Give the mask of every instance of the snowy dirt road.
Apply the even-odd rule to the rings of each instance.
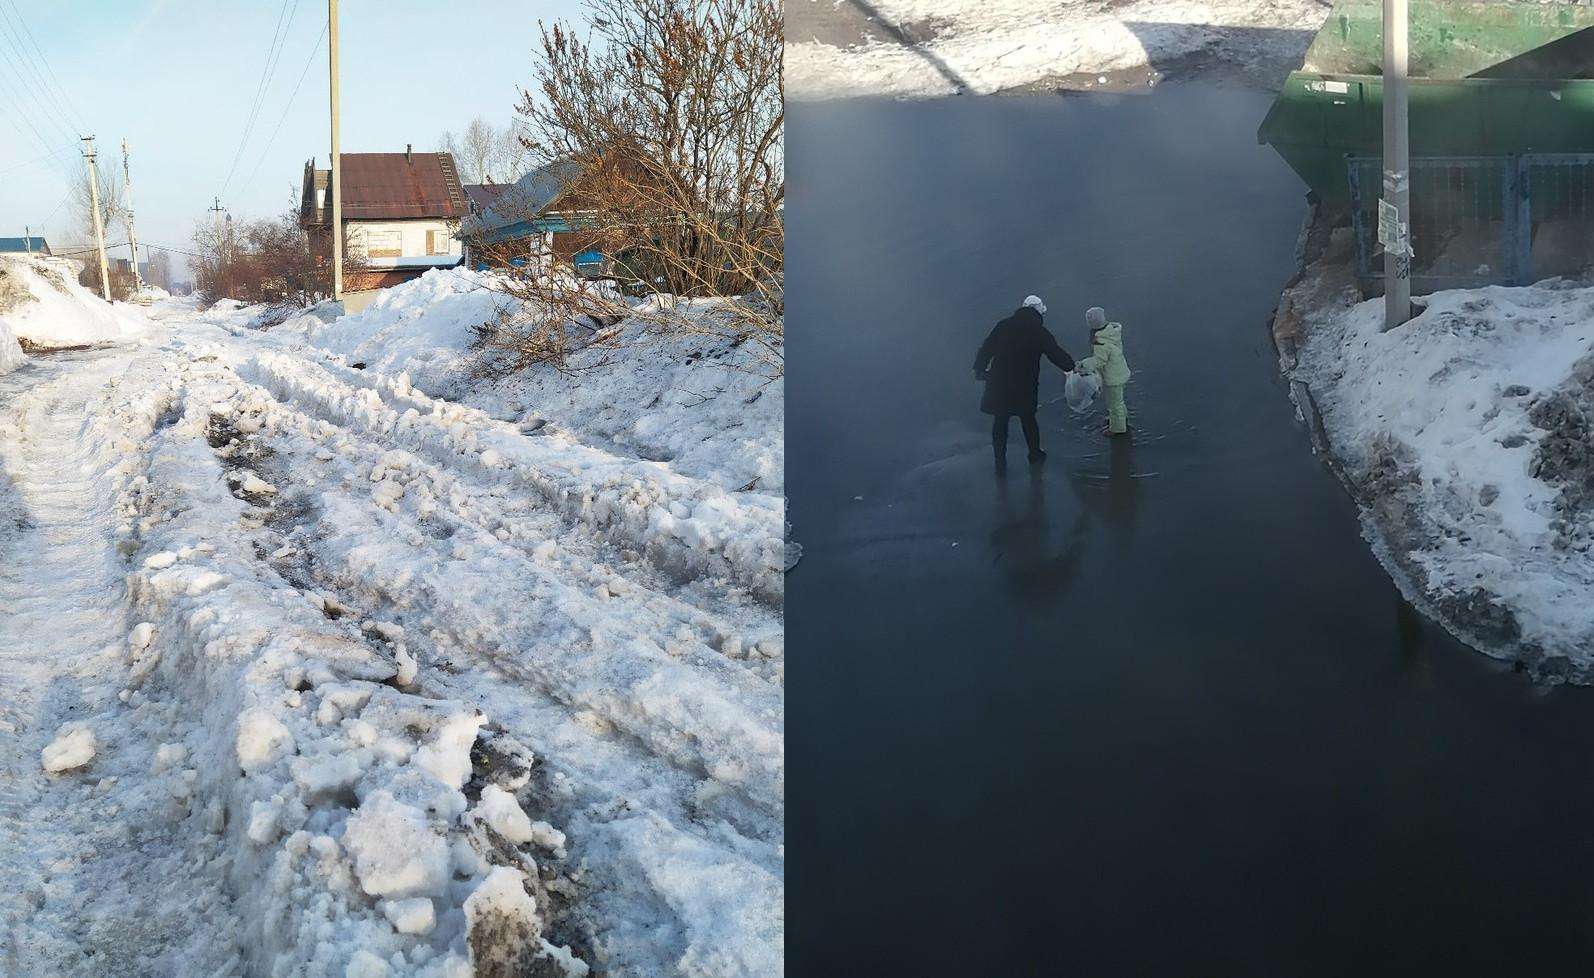
[[[780,974],[784,947],[782,498],[731,491],[648,461],[517,427],[413,389],[407,378],[366,371],[172,303],[153,308],[154,328],[139,344],[36,360],[0,380],[0,784],[0,969],[8,975]]]

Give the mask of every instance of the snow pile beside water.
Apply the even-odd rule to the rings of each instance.
[[[615,343],[573,355],[569,374],[544,365],[495,381],[471,379],[473,329],[514,304],[490,287],[491,274],[455,269],[431,271],[421,278],[387,290],[365,310],[326,323],[312,314],[298,317],[273,330],[273,335],[293,337],[385,374],[404,374],[419,390],[480,408],[492,416],[555,433],[562,430],[601,447],[668,463],[674,470],[733,489],[747,487],[779,492],[784,486],[784,382],[770,377],[748,351],[707,335],[650,335],[643,323],[633,320],[621,326]],[[706,303],[685,313],[691,317],[711,314]]]
[[[0,366],[7,361],[5,335],[9,333],[22,342],[46,349],[121,342],[136,338],[147,330],[147,322],[140,315],[105,302],[77,282],[77,263],[64,259],[39,256],[4,254],[0,256]]]
[[[1001,5],[969,0],[882,0],[871,5],[878,16],[863,27],[869,42],[845,49],[802,36],[807,13],[789,10],[785,64],[786,92],[793,99],[824,99],[882,95],[910,98],[936,97],[960,93],[989,94],[1074,75],[1159,70],[1190,56],[1247,65],[1279,61],[1297,64],[1328,9],[1314,0],[1168,2],[1164,0],[1103,4],[1074,0],[1025,0]],[[920,42],[907,47],[897,39],[898,33]],[[794,4],[818,4],[824,0],[793,0]]]
[[[1395,331],[1382,333],[1382,299],[1364,302],[1321,324],[1305,343],[1295,378],[1309,383],[1334,453],[1344,463],[1396,578],[1420,588],[1431,610],[1463,638],[1490,653],[1520,659],[1541,675],[1584,679],[1594,675],[1594,558],[1589,550],[1594,517],[1583,485],[1594,471],[1594,434],[1583,410],[1594,396],[1594,289],[1496,288],[1438,293],[1422,315]]]

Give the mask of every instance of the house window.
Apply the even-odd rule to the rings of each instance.
[[[368,229],[365,233],[365,249],[367,258],[396,258],[402,256],[402,245],[400,232],[396,230],[388,230]]]
[[[450,236],[446,230],[428,230],[426,233],[427,255],[447,255],[450,251]]]

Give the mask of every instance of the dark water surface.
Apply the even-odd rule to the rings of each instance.
[[[1277,376],[1264,324],[1292,267],[1303,186],[1253,134],[1269,100],[1250,91],[1170,86],[1151,95],[790,106],[788,477],[792,520],[807,557],[788,579],[790,649],[789,972],[794,975],[1320,975],[1538,972],[1587,962],[1594,947],[1594,700],[1585,689],[1543,690],[1454,641],[1406,606],[1361,539],[1353,507],[1311,453]],[[970,360],[985,331],[1030,291],[1042,294],[1063,347],[1084,353],[1083,308],[1100,303],[1125,324],[1133,444],[1108,449],[1100,413],[1078,421],[1059,400],[1041,411],[1050,463],[1030,479],[1015,424],[1010,480],[995,482]],[[1045,366],[1042,401],[1061,397],[1060,374]]]

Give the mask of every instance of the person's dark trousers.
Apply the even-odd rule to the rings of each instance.
[[[1009,422],[1012,415],[997,415],[993,417],[992,439],[995,456],[998,462],[1005,460],[1007,446]],[[1041,454],[1040,435],[1037,419],[1034,414],[1018,415],[1028,448],[1030,457],[1034,459]]]

